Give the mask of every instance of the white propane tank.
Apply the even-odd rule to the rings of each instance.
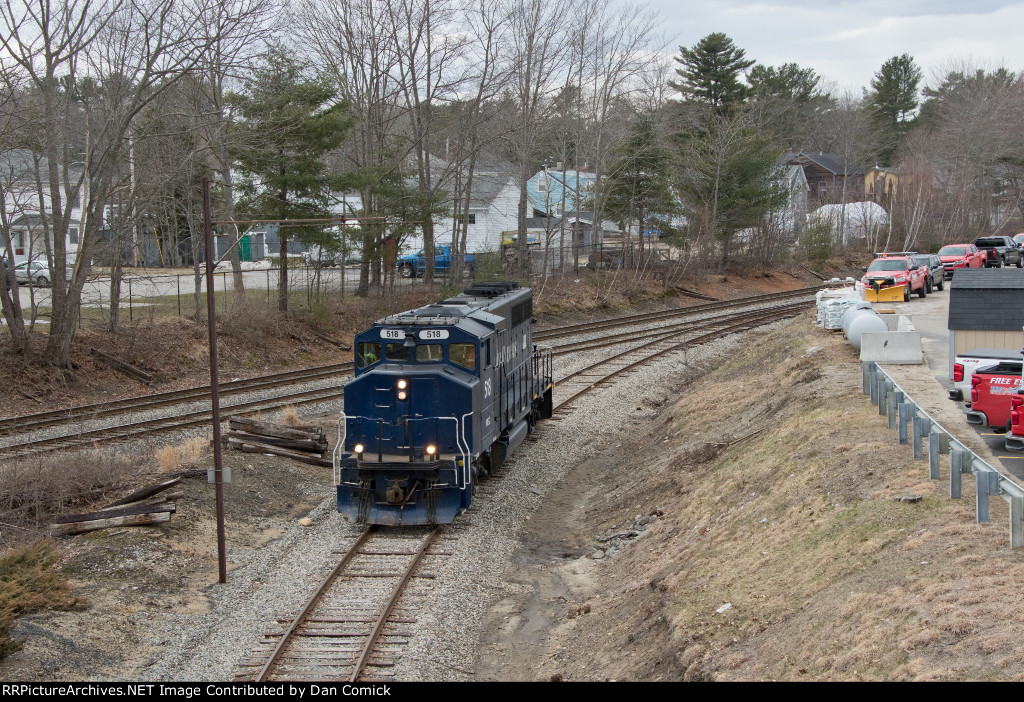
[[[874,314],[871,303],[866,301],[861,301],[848,308],[844,313],[842,319],[842,328],[845,335],[849,336],[849,325],[854,319],[862,314]]]
[[[847,336],[853,347],[859,351],[861,347],[861,334],[871,332],[886,332],[888,329],[884,320],[876,314],[861,314],[855,317],[850,324],[847,332]]]

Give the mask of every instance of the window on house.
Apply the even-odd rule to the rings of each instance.
[[[476,224],[476,217],[474,212],[466,217],[466,221],[471,225]],[[464,218],[463,215],[457,215],[454,219],[458,222],[462,222]]]
[[[541,192],[547,192],[548,189],[546,179],[538,182],[538,191]]]
[[[74,227],[70,227],[68,231],[69,239],[70,244],[78,244],[78,228]]]

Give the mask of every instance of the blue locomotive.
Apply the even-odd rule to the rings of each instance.
[[[532,291],[513,282],[476,283],[462,293],[440,302],[382,319],[355,338],[355,376],[345,387],[344,413],[339,426],[339,441],[333,457],[339,511],[352,521],[375,524],[398,525],[449,523],[470,505],[477,479],[499,468],[509,454],[520,445],[538,421],[552,414],[552,378],[551,349],[532,345]]]

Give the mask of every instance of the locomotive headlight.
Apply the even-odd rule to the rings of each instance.
[[[360,459],[365,451],[365,447],[362,443],[357,443],[354,447],[354,451]]]
[[[397,382],[397,386],[399,390],[405,390],[408,386],[407,380],[401,379]]]
[[[428,445],[426,448],[426,453],[427,455],[432,457],[436,455],[437,449],[435,445]]]
[[[399,391],[397,395],[398,399],[401,400],[405,400],[407,397],[407,393],[404,391]]]

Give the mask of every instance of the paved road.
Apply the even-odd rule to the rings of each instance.
[[[926,363],[938,383],[946,389],[951,388],[949,350],[948,307],[950,281],[946,281],[946,291],[936,291],[923,300],[915,296],[909,303],[900,303],[893,305],[900,314],[910,315],[916,328],[922,335],[922,347]],[[983,428],[972,425],[971,427],[986,443],[998,460],[1004,472],[1024,481],[1024,455],[1005,450],[1003,434],[996,432],[989,428]],[[963,409],[962,403],[955,403]]]
[[[121,289],[122,304],[127,305],[129,293],[134,300],[153,297],[190,297],[195,290],[193,273],[163,274],[140,274],[126,270]],[[83,305],[91,307],[109,307],[109,282],[108,276],[95,276],[88,279],[83,289]],[[247,290],[276,290],[278,283],[277,269],[243,271],[243,279]],[[18,286],[23,308],[27,309],[33,298],[37,306],[48,307],[50,303],[50,288]],[[312,269],[294,268],[289,271],[289,287],[294,290],[305,289],[313,283],[315,273]],[[330,292],[340,292],[342,283],[342,268],[329,268],[321,270],[321,288]],[[234,289],[231,272],[219,270],[215,273],[214,290]],[[358,280],[359,270],[355,267],[347,267],[344,271],[344,285],[346,292],[354,292]],[[205,290],[205,275],[199,289]]]

